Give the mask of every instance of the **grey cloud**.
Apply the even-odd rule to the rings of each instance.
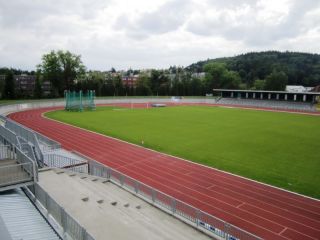
[[[318,0],[292,0],[288,3],[289,13],[281,21],[274,24],[267,23],[257,17],[257,13],[260,9],[262,0],[257,1],[253,0],[167,0],[163,5],[163,0],[158,0],[162,5],[154,10],[140,12],[145,8],[141,0],[133,10],[123,8],[127,0],[119,0],[122,4],[117,4],[116,0],[80,0],[76,1],[66,0],[0,0],[0,66],[16,67],[27,69],[33,69],[41,60],[42,55],[53,49],[65,49],[80,55],[89,69],[108,69],[113,65],[116,69],[123,68],[166,67],[170,65],[185,65],[203,59],[233,55],[249,51],[256,51],[270,49],[319,52],[320,34],[320,9]]]
[[[238,18],[236,24],[225,16],[225,9],[220,11],[215,18],[205,17],[191,21],[187,27],[187,30],[197,35],[210,36],[220,36],[230,40],[236,40],[245,41],[248,45],[261,46],[271,44],[276,41],[295,37],[307,31],[309,29],[302,27],[305,16],[308,12],[319,7],[319,1],[311,0],[306,0],[302,1],[298,0],[293,1],[289,10],[289,14],[281,23],[270,25],[259,22],[256,21],[256,13],[259,9],[259,8],[255,1],[244,1],[239,2],[241,3],[250,4],[251,10],[246,16],[242,16]],[[238,5],[233,7],[238,9]],[[231,0],[227,1],[230,2],[234,2]],[[213,2],[211,6],[214,6]],[[308,27],[314,27],[309,25]]]
[[[98,0],[91,2],[84,0],[71,1],[57,0],[34,0],[30,1],[20,0],[7,1],[3,0],[5,1],[0,1],[0,25],[4,28],[31,28],[37,26],[39,22],[51,16],[57,17],[70,16],[74,15],[80,18],[87,19],[93,18],[97,12],[106,7],[107,7],[111,0]]]
[[[142,39],[147,37],[153,34],[162,34],[176,30],[185,23],[188,13],[191,9],[191,1],[185,0],[173,0],[166,3],[153,12],[147,12],[142,15],[136,19],[132,20],[129,19],[125,16],[120,16],[117,20],[114,26],[115,30],[120,29],[125,31],[127,35],[133,38]]]
[[[207,4],[208,6],[212,6],[222,8],[228,8],[243,5],[254,5],[259,1],[257,0],[222,0],[224,1],[218,0],[207,0]]]

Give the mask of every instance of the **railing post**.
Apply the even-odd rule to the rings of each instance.
[[[50,210],[49,207],[49,197],[47,193],[46,193],[42,190],[43,193],[45,193],[45,204],[44,205],[46,206],[44,206],[47,211],[46,212],[46,218],[49,219]]]
[[[230,224],[229,224],[225,222],[224,227],[225,227],[224,231],[225,229],[224,233],[225,231],[225,239],[229,240],[227,239],[229,239],[229,235],[230,229],[231,228]]]
[[[124,175],[121,175],[120,178],[120,183],[122,187],[124,184]]]
[[[111,169],[110,168],[106,168],[107,174],[107,179],[110,180],[111,176]]]
[[[201,219],[200,216],[201,218],[201,213],[199,209],[197,209],[196,212],[196,223],[198,228],[200,220]]]
[[[176,211],[176,200],[174,199],[172,199],[172,205],[171,203],[172,207],[171,205],[172,209],[172,213],[174,214]]]
[[[33,174],[33,181],[36,182],[38,181],[38,172],[37,167],[35,163],[36,162],[32,162]]]
[[[156,200],[156,192],[153,188],[152,190],[152,202],[154,203]]]
[[[139,190],[139,184],[140,186],[139,182],[136,182],[135,185],[135,193],[138,194]]]
[[[92,175],[91,172],[91,161],[88,161],[88,174],[91,175]]]
[[[82,234],[82,239],[80,240],[87,240],[88,238],[87,237],[87,233],[86,229],[82,227],[82,231],[81,236]]]
[[[61,208],[61,224],[63,231],[63,239],[67,239],[66,233],[67,229],[67,218],[66,213],[64,209],[65,208]]]

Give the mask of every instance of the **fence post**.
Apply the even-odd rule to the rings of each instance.
[[[197,209],[196,212],[196,218],[197,228],[199,225],[201,213],[199,209]]]
[[[86,229],[82,227],[82,231],[81,236],[82,234],[82,239],[80,240],[87,240],[88,238],[87,237],[87,233]]]
[[[136,182],[135,187],[135,193],[138,194],[139,190],[139,184],[140,186],[139,182]]]
[[[88,161],[88,174],[91,175],[92,175],[91,172],[91,161]]]
[[[172,199],[172,213],[174,214],[176,211],[176,200],[174,199]]]
[[[124,175],[121,175],[120,178],[120,183],[122,187],[124,183]]]
[[[66,233],[67,227],[67,218],[66,213],[64,209],[65,208],[61,208],[61,224],[63,231],[63,239],[67,239]]]
[[[32,162],[33,174],[33,179],[34,183],[38,181],[38,170],[35,162]]]
[[[105,168],[107,172],[107,179],[110,180],[111,176],[111,172],[110,168]]]
[[[229,240],[227,239],[229,239],[229,235],[230,229],[231,228],[230,224],[229,224],[225,222],[224,226],[225,228],[225,232],[224,230],[225,234],[225,239]]]
[[[50,210],[49,205],[49,198],[48,194],[43,191],[41,192],[45,193],[45,201],[44,205],[46,206],[44,206],[47,211],[46,212],[46,218],[49,219]]]
[[[155,202],[156,198],[156,192],[153,188],[152,191],[152,198],[153,204]]]

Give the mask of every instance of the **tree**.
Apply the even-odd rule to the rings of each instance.
[[[4,98],[10,99],[14,99],[15,97],[15,83],[14,76],[12,70],[8,70],[5,77],[5,81],[4,92],[3,94]]]
[[[241,79],[238,73],[239,72],[231,71],[226,70],[221,77],[222,78],[221,82],[221,86],[222,88],[231,89],[238,89],[241,82]]]
[[[288,76],[282,71],[276,71],[274,70],[271,74],[267,76],[266,80],[265,89],[267,90],[280,91],[284,91],[286,86],[288,82]]]
[[[124,88],[121,76],[119,75],[114,75],[116,76],[112,76],[112,80],[114,91],[114,96],[120,96],[124,94]]]
[[[39,99],[42,97],[42,89],[40,77],[40,73],[38,71],[36,74],[35,86],[34,93],[34,98]]]
[[[151,87],[150,79],[147,74],[140,74],[140,75],[137,81],[136,86],[136,94],[142,96],[147,96],[152,94]]]
[[[55,95],[59,96],[63,96],[64,90],[68,89],[72,89],[74,86],[74,80],[81,75],[85,73],[85,68],[81,60],[81,56],[70,53],[72,52],[59,50],[60,51],[51,51],[50,53],[42,55],[42,63],[38,66],[38,70],[43,74],[44,78],[49,80],[51,82],[53,89]]]
[[[266,81],[265,80],[257,79],[254,81],[253,88],[251,89],[256,90],[264,90],[265,88]]]
[[[207,92],[211,92],[213,88],[221,88],[234,89],[238,88],[241,82],[241,79],[238,72],[234,71],[229,71],[224,63],[210,63],[206,65],[205,65],[204,69],[206,73],[205,79],[206,81],[207,88]]]
[[[227,70],[226,67],[226,65],[227,64],[214,62],[215,63],[209,63],[204,66],[204,70],[206,73],[205,77],[206,83],[206,88],[207,92],[211,92],[213,88],[221,88],[222,76]]]

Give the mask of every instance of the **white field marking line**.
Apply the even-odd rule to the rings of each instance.
[[[279,231],[279,235],[280,235],[289,228],[285,227],[280,233]]]
[[[242,202],[242,203],[235,207],[238,208],[239,208],[244,205],[247,204],[246,202]]]
[[[242,105],[225,104],[213,103],[175,103],[172,105],[170,105],[170,103],[171,102],[166,102],[164,103],[169,104],[168,106],[199,106],[211,106],[227,108],[233,108],[240,109],[253,110],[270,112],[274,112],[287,113],[304,115],[315,116],[320,116],[320,114],[319,113],[307,112],[290,110],[278,109],[274,108],[276,109],[269,108],[271,109],[265,108],[253,107]],[[96,104],[99,106],[107,106],[110,104]],[[121,104],[127,104],[125,103],[118,103]]]
[[[127,111],[129,109],[123,108],[116,108],[111,110],[115,111]]]
[[[176,156],[165,153],[162,153],[152,149],[148,148],[132,143],[119,139],[89,130],[60,121],[46,117],[44,114],[51,111],[49,110],[40,114],[42,117],[52,121],[54,121],[84,130],[93,133],[119,141],[125,143],[138,147],[152,151],[156,153],[161,154],[178,159],[194,164],[200,166],[210,169],[213,169],[223,173],[242,178],[243,179],[247,180],[264,185],[273,188],[297,195],[303,197],[320,202],[320,200],[312,197],[307,196],[278,187],[251,179],[238,175],[231,173],[212,167],[200,164],[200,163],[193,162],[189,160]],[[280,194],[274,193],[278,196]],[[267,189],[266,192],[268,192]]]
[[[119,139],[89,130],[85,129],[60,121],[48,118],[44,114],[52,111],[59,110],[63,109],[63,106],[59,107],[60,106],[56,106],[52,107],[43,107],[45,108],[56,108],[51,110],[49,109],[48,110],[41,113],[41,117],[51,121],[54,121],[77,128],[106,137],[122,142],[151,151],[171,157],[197,165],[206,168],[211,169],[230,175],[244,179],[250,181],[279,190],[293,194],[301,197],[306,198],[313,200],[317,202],[320,202],[320,200],[315,198],[311,197],[298,193],[268,184],[251,179],[235,174],[231,173],[212,167],[204,165],[185,159],[165,153],[162,153],[152,149],[148,148],[132,143]],[[25,110],[13,111],[12,113],[16,112],[29,111],[34,110],[32,109],[23,109]],[[290,199],[301,202],[300,200],[293,199],[289,197],[289,199]],[[218,106],[220,105],[216,105],[212,104],[212,106]],[[276,193],[273,194],[279,195],[281,196],[280,194]],[[99,106],[103,106],[103,104],[99,104]],[[268,192],[270,191],[266,190],[264,191]]]
[[[296,114],[304,115],[315,116],[320,116],[320,114],[310,112],[304,112],[294,111],[279,109],[280,110],[275,109],[271,109],[259,108],[244,106],[238,105],[234,105],[220,104],[222,105],[216,104],[217,105],[212,104],[212,106],[222,107],[227,108],[235,108],[239,109],[254,110],[262,111],[273,112],[287,113]]]
[[[54,121],[64,124],[83,130],[93,133],[95,133],[105,137],[110,138],[123,142],[128,143],[128,142],[111,137],[98,133],[94,132],[90,130],[79,128],[81,127],[74,126],[70,124],[61,122],[57,120],[46,118],[48,117],[43,116],[44,113],[47,113],[45,112],[41,113],[41,115],[44,118]],[[236,217],[252,224],[256,225],[255,223],[251,222],[229,212],[225,212]],[[257,216],[267,221],[272,222],[275,224],[282,226],[283,225],[278,224],[278,223],[260,216],[253,213],[250,213]],[[207,203],[206,203],[199,199],[195,199],[197,200],[207,205],[209,204]],[[159,155],[163,154],[154,150],[150,149],[152,151],[153,151],[160,154]],[[165,185],[165,186],[170,188],[172,189],[176,189],[169,186]],[[269,230],[261,226],[257,225],[258,226],[269,231]],[[136,146],[142,147],[141,146],[129,143],[130,144]],[[190,160],[180,159],[182,160],[190,162]],[[163,155],[167,155],[173,157],[175,157],[167,154],[165,154]],[[143,148],[149,150],[148,148],[141,147]],[[178,192],[185,194],[183,192],[179,191]],[[209,168],[215,169],[216,168],[208,167]],[[152,178],[148,177],[146,178],[148,178],[152,180]],[[227,203],[226,203],[224,204],[231,205]],[[257,182],[257,181],[252,180],[252,181]],[[215,199],[218,201],[221,201],[217,199]],[[204,165],[198,164],[202,166]],[[280,208],[284,210],[286,209]],[[191,162],[192,163],[194,164],[194,162]],[[216,169],[219,171],[221,170]],[[162,185],[164,184],[159,183]],[[242,205],[241,203],[239,206]],[[50,111],[49,109],[48,113]],[[212,206],[212,207],[216,208],[213,206]],[[206,167],[208,166],[203,166]],[[230,174],[233,175],[235,174]],[[250,180],[252,179],[247,179]],[[242,210],[245,211],[247,210]],[[175,158],[177,158],[176,156]],[[197,164],[196,162],[195,164]],[[224,172],[223,170],[222,172]],[[237,176],[236,174],[235,176]],[[273,187],[272,185],[271,187]],[[211,206],[210,204],[209,206]],[[304,225],[303,223],[302,225]]]

